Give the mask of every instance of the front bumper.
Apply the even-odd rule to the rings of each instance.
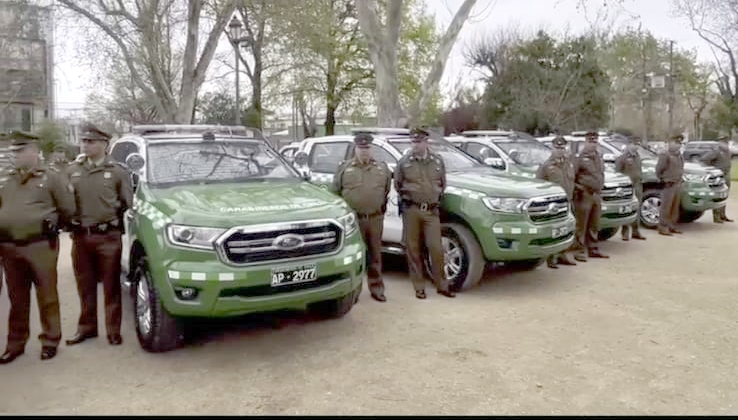
[[[488,261],[515,261],[542,258],[567,250],[573,243],[576,220],[570,212],[566,218],[544,223],[536,224],[529,221],[499,221],[493,224],[489,235],[480,235],[482,249]]]
[[[695,188],[687,186],[682,187],[680,197],[682,210],[690,212],[703,212],[715,208],[721,207],[725,205],[729,194],[729,189],[726,185],[716,188],[710,188],[706,185],[699,188]]]
[[[625,225],[629,225],[633,223],[637,220],[638,214],[639,201],[635,196],[631,200],[611,201],[602,201],[602,210],[598,225],[599,230],[605,229],[616,228]]]
[[[171,261],[151,267],[151,272],[165,308],[171,315],[179,317],[229,317],[255,313],[282,310],[304,310],[313,303],[345,297],[360,289],[366,275],[365,246],[360,240],[346,243],[338,254],[291,262],[267,263],[244,267],[235,267],[223,264],[215,255],[207,261]],[[278,286],[271,286],[273,268],[298,266],[316,263],[316,281]],[[197,291],[195,299],[184,299],[180,291],[185,288],[191,288]]]

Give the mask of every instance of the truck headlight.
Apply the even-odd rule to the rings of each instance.
[[[348,236],[355,232],[358,228],[357,221],[355,214],[352,212],[338,218],[338,222],[339,221],[343,227],[345,236]]]
[[[510,213],[522,213],[523,206],[524,206],[527,200],[524,199],[514,198],[488,197],[484,197],[482,200],[486,207],[493,211],[497,212]]]
[[[227,230],[226,229],[169,224],[167,227],[167,236],[169,241],[174,245],[186,247],[210,250],[214,248],[214,241]]]
[[[683,174],[683,181],[686,182],[698,182],[706,180],[706,176],[698,174]]]

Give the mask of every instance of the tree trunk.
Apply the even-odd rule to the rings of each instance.
[[[387,47],[389,48],[371,54],[375,69],[376,85],[377,121],[379,127],[404,127],[407,123],[406,116],[401,104],[399,93],[397,55],[396,48]]]
[[[324,125],[325,127],[325,136],[333,135],[335,132],[335,127],[336,121],[335,117],[336,113],[336,108],[334,104],[328,103],[326,111],[326,116]]]
[[[328,64],[328,68],[326,80],[326,115],[324,123],[325,131],[326,136],[334,134],[335,128],[335,115],[338,104],[337,97],[337,78],[335,60],[333,57],[329,57]]]

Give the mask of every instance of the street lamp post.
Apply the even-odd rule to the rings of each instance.
[[[240,94],[239,59],[239,46],[242,40],[241,35],[242,24],[236,16],[234,16],[228,26],[229,30],[229,38],[234,47],[235,63],[235,105],[236,103],[235,112],[235,125],[241,125]]]

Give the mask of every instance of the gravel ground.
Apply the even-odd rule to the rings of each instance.
[[[684,236],[662,237],[649,230],[646,242],[622,242],[617,235],[601,247],[613,258],[552,270],[542,267],[530,272],[490,271],[482,285],[451,300],[430,292],[427,301],[416,300],[401,260],[387,258],[387,304],[374,303],[365,291],[359,304],[342,320],[318,321],[297,315],[282,316],[277,323],[249,318],[200,326],[200,332],[184,349],[164,354],[149,354],[140,349],[133,328],[130,300],[126,299],[122,346],[112,348],[103,337],[70,348],[62,344],[55,360],[40,362],[39,326],[35,302],[32,311],[31,337],[24,356],[0,369],[0,414],[106,414],[110,415],[209,414],[460,414],[738,414],[738,316],[735,248],[738,237],[738,224],[714,225],[709,214],[684,228]],[[65,240],[60,266],[59,286],[65,337],[73,335],[78,313],[78,301]],[[4,348],[7,331],[7,292],[0,296],[0,350]],[[728,213],[738,220],[738,198],[733,194]]]

